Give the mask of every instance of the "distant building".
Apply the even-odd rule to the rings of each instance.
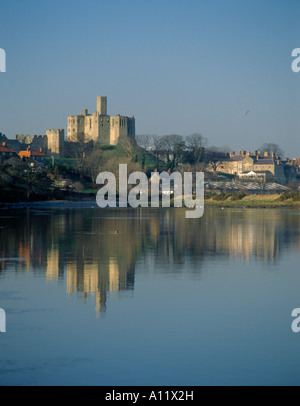
[[[275,156],[275,154],[263,153],[257,150],[254,154],[249,151],[240,151],[239,154],[235,154],[235,152],[231,152],[226,159],[221,162],[218,171],[234,175],[238,177],[247,178],[246,175],[252,172],[251,176],[259,177],[268,181],[279,182],[277,183],[286,184],[285,166],[279,157]]]
[[[274,177],[272,172],[268,171],[252,171],[248,172],[243,172],[238,175],[239,180],[255,182],[255,181],[264,182],[269,182],[273,181]]]
[[[18,141],[14,140],[8,139],[5,134],[1,133],[0,134],[0,145],[4,145],[2,144],[5,143],[7,147],[15,151],[15,152],[19,152],[20,150],[20,143]]]
[[[45,135],[36,135],[32,136],[27,134],[16,134],[15,139],[18,142],[20,150],[27,150],[28,146],[30,146],[30,149],[38,151],[42,148],[45,153],[47,150],[47,136]],[[16,147],[17,149],[17,144]]]
[[[6,142],[3,142],[1,146],[0,144],[0,162],[4,162],[3,161],[11,158],[16,157],[18,156],[16,152],[10,148],[9,149],[6,145]]]
[[[41,147],[39,151],[33,150],[32,151],[30,147],[28,147],[26,151],[20,151],[19,154],[20,158],[25,161],[27,160],[34,161],[39,163],[43,163],[45,159],[46,156],[47,155],[42,152],[42,148]]]
[[[64,131],[65,130],[61,129],[56,130],[52,129],[53,130],[48,130],[46,131],[47,143],[47,155],[57,157],[63,157],[65,152],[65,136]]]
[[[285,166],[285,170],[287,178],[287,181],[293,181],[298,179],[299,182],[300,180],[300,157],[296,158],[291,158],[293,159],[286,158],[286,160],[284,162]]]
[[[92,114],[88,114],[88,109],[83,109],[82,115],[72,115],[68,116],[68,125],[67,140],[70,142],[75,142],[82,141],[87,142],[92,141],[104,145],[117,145],[121,137],[127,137],[134,141],[135,139],[135,118],[120,115],[114,116],[109,116],[107,113],[107,96],[97,96],[97,111]]]

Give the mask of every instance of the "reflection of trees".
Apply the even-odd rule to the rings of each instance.
[[[186,220],[184,209],[146,209],[142,210],[122,209],[111,210],[89,209],[52,209],[47,211],[22,210],[11,212],[3,211],[0,225],[0,272],[4,272],[8,264],[18,272],[31,271],[35,273],[44,273],[47,280],[66,279],[68,293],[78,292],[84,297],[91,295],[95,297],[97,311],[105,311],[108,292],[120,292],[134,289],[135,268],[138,261],[143,261],[146,267],[151,263],[155,270],[164,269],[170,272],[201,271],[203,261],[216,256],[249,258],[256,257],[266,262],[275,261],[286,247],[300,248],[300,216],[288,214],[280,210],[231,210],[207,209],[203,218],[195,220]]]

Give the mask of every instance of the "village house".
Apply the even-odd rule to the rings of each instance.
[[[285,166],[281,159],[273,154],[269,154],[268,152],[262,153],[256,150],[254,154],[249,151],[239,151],[239,155],[234,152],[229,153],[228,158],[221,162],[218,169],[221,172],[233,175],[242,180],[254,180],[267,182],[268,181],[272,181],[285,184],[286,182]]]
[[[291,158],[293,159],[286,158],[285,162],[284,162],[287,168],[289,168],[289,172],[293,172],[298,177],[300,177],[300,157],[296,158]]]
[[[3,162],[5,160],[18,156],[16,152],[10,148],[7,147],[5,142],[4,141],[0,147],[0,162]]]
[[[29,146],[26,151],[20,151],[19,154],[18,154],[23,161],[27,161],[27,160],[38,163],[43,165],[44,159],[45,161],[46,154],[43,153],[41,147],[39,151],[31,150],[30,146]]]

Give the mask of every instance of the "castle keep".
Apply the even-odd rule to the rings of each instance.
[[[97,111],[92,114],[89,114],[87,109],[84,108],[81,115],[74,115],[68,116],[68,121],[67,140],[70,142],[75,142],[82,141],[86,142],[93,141],[102,145],[117,145],[120,138],[127,137],[133,141],[135,138],[135,117],[120,116],[122,115],[110,116],[107,113],[107,96],[97,96]]]

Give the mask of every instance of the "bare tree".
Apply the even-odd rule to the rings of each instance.
[[[162,136],[161,140],[162,154],[166,163],[171,170],[178,166],[179,163],[183,156],[186,146],[184,139],[181,135],[174,134],[170,135]]]
[[[203,159],[204,155],[205,147],[207,143],[207,139],[200,134],[196,133],[186,137],[187,152],[188,156],[187,157],[191,164],[198,165]]]
[[[155,135],[151,138],[153,138],[154,151],[155,150],[157,151],[162,149],[163,147],[163,137],[161,136]]]
[[[118,143],[123,149],[130,158],[130,159],[134,159],[136,156],[136,142],[127,136],[121,136]]]
[[[151,145],[152,140],[152,136],[150,135],[145,134],[141,134],[136,136],[136,141],[138,146],[145,150],[149,150],[149,148]]]
[[[216,172],[218,168],[222,165],[222,163],[228,156],[228,154],[220,149],[220,148],[215,147],[211,147],[207,149],[206,149],[204,158],[208,166],[215,172]]]
[[[97,148],[88,153],[84,168],[86,173],[91,179],[92,183],[95,183],[98,175],[102,170],[105,164],[105,160],[103,152],[104,151],[98,148]]]
[[[283,157],[284,153],[284,152],[278,144],[272,143],[264,143],[261,148],[262,153],[267,152],[270,154],[274,153],[275,155],[279,157]]]
[[[77,141],[75,142],[68,142],[68,147],[69,155],[76,160],[77,166],[79,171],[82,171],[84,167],[87,155],[93,150],[94,145],[93,141],[91,141],[87,142],[85,139],[84,134],[77,136]]]
[[[34,194],[49,194],[49,190],[51,185],[52,185],[52,181],[50,179],[47,175],[46,171],[41,171],[37,172],[29,168],[23,172],[23,180],[26,186],[27,190],[26,189],[27,199],[29,199]]]

